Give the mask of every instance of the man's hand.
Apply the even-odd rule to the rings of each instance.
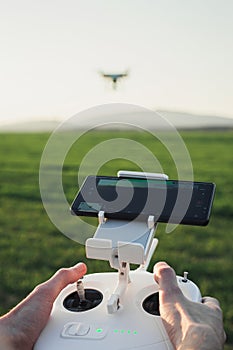
[[[154,268],[154,276],[155,280],[159,285],[160,314],[169,337],[173,345],[176,350],[218,350],[223,349],[223,345],[225,341],[225,333],[223,328],[222,313],[219,303],[216,299],[209,297],[203,298],[203,303],[199,303],[193,302],[184,297],[184,296],[177,284],[176,275],[172,268],[164,262],[158,262]]]
[[[33,290],[31,294],[7,314],[0,318],[0,348],[6,350],[11,350],[15,349],[19,350],[31,350],[47,322],[52,309],[53,303],[56,298],[63,288],[65,288],[68,284],[76,282],[80,278],[86,273],[86,265],[83,263],[79,263],[73,267],[65,269],[65,268],[59,270],[47,281],[39,285]]]

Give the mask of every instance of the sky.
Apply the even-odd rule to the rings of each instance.
[[[81,110],[105,103],[129,103],[159,110],[168,110],[220,116],[233,118],[233,0],[70,0],[0,0],[0,122],[30,119],[65,119]],[[121,72],[129,70],[129,76],[119,83],[117,90],[113,90],[111,83],[102,77],[98,72]]]

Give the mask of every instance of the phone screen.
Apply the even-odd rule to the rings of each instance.
[[[143,220],[147,219],[149,215],[155,216],[155,221],[186,224],[193,225],[207,225],[209,220],[215,189],[214,183],[168,180],[161,180],[141,178],[125,178],[101,176],[88,176],[82,186],[71,206],[71,212],[76,215],[81,216],[98,216],[98,211],[104,211],[106,218],[132,220],[134,219]]]

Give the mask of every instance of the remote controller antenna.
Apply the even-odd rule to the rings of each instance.
[[[78,280],[76,284],[77,288],[77,292],[80,300],[80,302],[82,302],[86,300],[85,295],[85,291],[82,280]]]
[[[186,271],[184,271],[183,276],[182,282],[186,282],[184,283],[188,282],[188,272]]]

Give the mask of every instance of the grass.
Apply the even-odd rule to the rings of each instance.
[[[41,156],[50,134],[0,134],[0,141],[0,184],[0,274],[1,278],[0,291],[0,312],[4,313],[17,303],[37,284],[45,280],[57,269],[62,266],[70,266],[80,260],[85,261],[88,266],[89,273],[110,269],[107,262],[86,260],[84,247],[69,239],[58,231],[47,216],[41,201],[39,186],[39,168]],[[217,297],[220,301],[224,312],[224,322],[228,340],[225,349],[230,349],[233,344],[233,319],[232,296],[233,285],[232,272],[232,259],[233,253],[232,236],[233,232],[232,223],[233,205],[232,196],[233,130],[226,131],[183,131],[181,134],[191,156],[196,181],[210,181],[216,183],[217,188],[211,220],[207,227],[178,226],[172,234],[165,234],[165,224],[159,225],[156,235],[159,239],[159,246],[151,262],[150,271],[155,261],[166,260],[175,268],[179,275],[187,269],[190,273],[190,278],[198,284],[203,295],[209,295]],[[121,137],[134,140],[144,145],[161,160],[164,171],[172,178],[177,178],[177,170],[169,153],[161,143],[155,140],[152,135],[133,131],[93,131],[80,138],[78,145],[74,145],[67,155],[63,168],[63,185],[68,200],[71,202],[77,190],[77,172],[84,155],[90,150],[101,142],[117,137]],[[113,175],[120,169],[135,170],[135,165],[132,161],[123,159],[107,160],[101,167],[98,173]]]

